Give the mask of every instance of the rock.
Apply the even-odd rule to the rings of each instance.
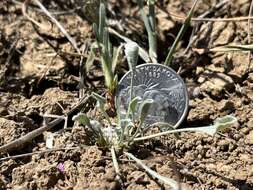
[[[197,67],[196,70],[196,75],[198,75],[204,72],[204,68],[202,67]]]
[[[250,145],[253,145],[253,131],[249,131],[251,132],[246,136],[246,143]]]
[[[201,99],[197,98],[193,100],[190,100],[190,104],[189,104],[191,108],[189,112],[187,120],[188,120],[188,124],[193,125],[199,126],[199,123],[204,124],[210,124],[211,120],[212,121],[211,117],[217,112],[217,109],[215,105],[215,101],[209,98],[207,98]]]
[[[5,107],[0,107],[0,116],[5,116],[9,114],[7,108]]]
[[[241,169],[236,172],[235,173],[235,177],[234,175],[235,180],[245,181],[247,179],[248,175],[247,169],[243,168],[244,169]]]
[[[248,82],[253,83],[253,73],[249,73],[248,78],[247,77]]]
[[[250,128],[253,128],[253,119],[251,119],[247,122],[246,126]]]
[[[201,83],[202,83],[200,87],[201,91],[205,92],[210,93],[215,96],[219,96],[222,90],[228,90],[232,88],[234,84],[233,79],[227,75],[226,75],[222,73],[215,73],[205,72],[199,77],[198,82]]]
[[[5,118],[0,118],[0,145],[2,145],[10,142],[16,139],[22,135],[23,135],[26,130],[22,124],[23,123],[17,123],[11,120],[3,119]]]
[[[218,105],[218,109],[223,112],[224,111],[229,113],[230,112],[235,109],[235,106],[233,101],[227,100],[223,100],[219,102],[221,103]]]
[[[214,47],[225,45],[232,41],[233,40],[235,28],[235,24],[231,22],[230,23],[220,22],[216,22],[211,24],[209,23],[202,24],[200,31],[201,34],[195,45],[195,47],[199,48],[203,47],[205,48],[211,45],[210,44]]]
[[[245,75],[249,68],[248,59],[248,53],[242,52],[232,52],[231,55],[231,60],[228,60],[228,62],[231,62],[232,66],[231,70],[228,73],[229,75],[233,77],[233,79],[237,82],[241,81],[242,77]],[[251,65],[253,64],[251,60]]]

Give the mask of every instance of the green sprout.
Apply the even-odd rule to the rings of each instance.
[[[194,10],[197,4],[198,0],[194,0],[193,5],[186,18],[183,25],[182,26],[172,45],[168,54],[164,63],[164,65],[170,66],[173,58],[174,53],[178,44],[182,38],[186,31],[190,25],[192,16],[193,16]]]
[[[241,51],[239,52],[247,51],[252,52],[253,50],[253,44],[244,45],[236,44],[230,44],[232,45],[228,45],[217,47],[210,49],[211,52],[217,52],[221,51],[225,52],[236,51]]]
[[[118,48],[113,48],[111,43],[110,42],[108,30],[106,22],[106,8],[104,3],[100,3],[99,14],[99,19],[98,23],[93,23],[93,29],[95,34],[97,45],[97,49],[99,53],[101,60],[102,68],[104,75],[105,81],[105,85],[108,89],[107,93],[108,103],[114,111],[115,107],[114,102],[114,98],[118,83],[118,77],[115,73],[116,66],[119,54],[120,51],[122,46]],[[94,48],[89,57],[90,58],[86,64],[89,65],[94,61]]]
[[[153,63],[157,63],[157,38],[156,29],[155,10],[155,4],[156,0],[147,0],[148,10],[148,14],[145,13],[144,9],[143,0],[137,0],[138,5],[140,9],[141,16],[148,34],[149,50],[149,56],[151,60]]]

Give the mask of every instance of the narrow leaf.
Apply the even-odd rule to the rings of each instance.
[[[151,99],[147,99],[143,101],[140,107],[140,120],[139,118],[140,122],[140,126],[142,125],[145,119],[148,114],[148,112],[150,108],[151,104],[152,105],[154,101]]]
[[[216,133],[225,129],[232,126],[237,123],[237,119],[235,117],[231,116],[225,116],[225,117],[218,119],[214,124],[214,125],[202,127],[190,128],[185,128],[172,130],[159,133],[143,137],[135,138],[134,141],[140,141],[149,139],[162,136],[173,133],[186,132],[198,132],[205,133],[209,135],[214,136]]]
[[[104,3],[100,3],[99,16],[99,32],[98,30],[99,34],[99,42],[102,43],[103,39],[104,28],[106,27],[106,12]]]
[[[139,102],[143,99],[142,98],[138,96],[134,98],[133,98],[129,104],[128,106],[127,117],[130,115],[130,111],[132,114],[136,112],[136,108],[138,103]]]
[[[217,131],[221,131],[229,127],[234,125],[238,122],[236,117],[229,115],[226,116],[221,118],[216,119],[214,123],[214,127],[215,125],[217,129]]]
[[[93,64],[95,60],[95,54],[93,49],[92,48],[88,56],[85,64],[85,68],[86,72],[89,72],[91,67]]]
[[[114,77],[112,87],[113,85],[113,89],[116,89],[118,85],[118,75],[115,75]]]
[[[100,41],[100,37],[98,27],[96,23],[93,23],[92,27],[93,25],[93,30],[97,41],[99,42]]]
[[[172,45],[168,54],[164,63],[165,65],[170,66],[170,65],[172,61],[174,52],[178,44],[182,38],[185,33],[187,29],[190,25],[192,16],[193,16],[194,10],[197,4],[198,0],[194,0],[194,1],[193,5],[184,22],[184,23],[181,28]]]
[[[96,99],[99,104],[104,105],[105,105],[106,101],[106,98],[105,98],[98,94],[94,92],[92,92],[92,97]]]
[[[76,114],[78,115],[73,116],[72,120],[74,121],[78,121],[81,125],[90,126],[91,126],[90,120],[86,114],[79,112],[81,113]]]
[[[238,51],[251,51],[252,53],[253,49],[253,44],[245,45],[241,45],[233,44],[235,45],[231,45],[221,46],[210,49],[211,52],[223,52]]]
[[[105,109],[106,99],[98,94],[94,92],[92,92],[92,97],[94,97],[97,101],[98,106],[100,109],[102,113],[110,125],[112,125],[112,123],[109,116],[106,112]]]
[[[147,51],[138,45],[139,49],[139,54],[142,59],[147,63],[150,63],[152,61],[149,56],[150,55],[146,52]],[[118,37],[123,40],[127,43],[130,42],[135,42],[133,41],[129,38],[127,38],[127,37],[120,34],[115,30],[111,28],[109,28],[110,33],[112,33]]]
[[[109,36],[108,32],[106,28],[104,28],[103,33],[103,42],[102,42],[104,46],[104,53],[108,55],[109,49]]]
[[[125,52],[128,63],[130,70],[130,71],[134,71],[137,64],[138,59],[139,49],[137,43],[133,42],[129,42],[125,44]]]
[[[115,73],[116,68],[120,54],[120,53],[122,49],[123,45],[121,45],[117,48],[114,48],[113,51],[112,66],[112,72]]]

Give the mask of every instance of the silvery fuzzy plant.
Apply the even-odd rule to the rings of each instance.
[[[95,119],[91,119],[84,113],[80,113],[73,117],[73,120],[84,126],[88,127],[92,131],[93,139],[95,139],[95,143],[101,148],[111,150],[112,158],[118,180],[120,180],[120,171],[116,156],[122,153],[133,160],[150,175],[160,181],[160,182],[170,186],[174,190],[183,189],[178,182],[172,179],[162,176],[148,167],[140,160],[130,153],[125,151],[137,142],[173,133],[186,132],[202,132],[214,136],[218,132],[223,130],[237,123],[237,119],[232,116],[226,116],[215,121],[213,125],[204,127],[192,128],[174,129],[159,133],[147,136],[144,136],[146,127],[144,124],[145,119],[148,115],[148,111],[150,107],[155,101],[151,99],[141,99],[141,97],[132,97],[131,102],[129,103],[127,112],[123,114],[120,109],[120,105],[116,102],[117,115],[116,118],[110,118],[105,109],[106,99],[96,93],[92,93],[92,95],[97,101],[97,106],[100,110],[104,118],[101,122]],[[130,70],[132,73],[131,91],[132,91],[134,74],[138,56],[138,45],[135,43],[125,44],[125,52],[128,62]],[[156,123],[151,126],[157,126],[170,127],[167,123]],[[131,96],[133,96],[133,92],[131,92]]]
[[[78,120],[82,124],[89,127],[94,133],[97,138],[97,144],[101,147],[107,147],[114,146],[118,150],[129,146],[135,137],[139,137],[144,125],[144,121],[148,113],[149,108],[154,101],[150,99],[142,100],[141,97],[133,97],[133,80],[135,69],[137,63],[138,57],[138,46],[135,42],[131,42],[125,45],[125,52],[129,66],[130,71],[132,72],[131,87],[131,101],[128,106],[128,109],[126,113],[121,112],[121,110],[117,108],[117,122],[113,124],[112,120],[106,111],[105,106],[107,99],[98,94],[93,92],[91,96],[97,100],[97,106],[102,114],[105,122],[103,124],[99,121],[91,120],[83,113],[79,114],[73,118],[76,122]],[[135,117],[137,110],[138,105],[139,114]],[[116,102],[116,108],[120,107],[118,102]],[[101,127],[105,125],[107,127]]]

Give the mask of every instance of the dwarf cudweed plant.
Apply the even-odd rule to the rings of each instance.
[[[86,70],[88,70],[95,58],[97,49],[99,53],[105,78],[105,84],[108,90],[107,93],[107,98],[93,92],[92,97],[96,99],[98,108],[104,119],[89,118],[85,113],[79,113],[72,118],[72,119],[92,131],[91,140],[98,146],[103,149],[111,151],[112,158],[114,167],[117,175],[116,179],[120,181],[120,171],[116,156],[122,154],[133,160],[151,176],[157,179],[161,182],[169,186],[174,190],[178,190],[183,189],[178,181],[162,176],[148,167],[140,160],[130,153],[126,151],[132,147],[135,143],[173,133],[176,134],[182,132],[200,132],[213,136],[217,133],[224,130],[237,123],[237,119],[232,116],[228,116],[215,120],[214,124],[209,126],[194,128],[190,128],[174,129],[170,124],[158,122],[148,127],[144,120],[148,117],[148,112],[155,100],[151,99],[143,99],[140,97],[134,97],[133,89],[134,83],[134,77],[136,74],[136,67],[139,53],[141,55],[142,51],[136,43],[130,40],[129,39],[125,45],[125,52],[128,64],[131,74],[130,98],[131,100],[125,113],[120,108],[119,101],[114,102],[114,97],[118,83],[117,75],[115,73],[115,69],[120,48],[112,48],[109,38],[108,30],[106,24],[106,17],[105,6],[101,1],[99,9],[99,17],[98,22],[94,23],[93,27],[96,38],[96,43],[92,45],[91,50],[92,50],[86,62]],[[155,0],[147,0],[149,14],[144,13],[143,0],[137,0],[140,7],[141,15],[148,33],[149,45],[149,56],[152,62],[157,62],[157,50],[155,16]],[[193,12],[198,0],[194,0],[194,4],[172,46],[164,64],[166,65],[170,65],[176,46],[182,37],[186,29],[189,25]],[[160,133],[145,136],[146,132],[153,127],[159,127],[167,130]],[[116,116],[113,118],[109,116],[106,107],[108,100],[111,106],[115,107]]]
[[[123,152],[126,156],[133,160],[150,175],[154,178],[158,179],[160,182],[165,184],[169,186],[174,190],[185,189],[180,186],[180,183],[170,178],[162,176],[147,166],[140,160],[130,153],[125,151],[137,142],[153,138],[158,137],[172,133],[185,132],[200,132],[208,134],[214,136],[216,133],[224,130],[235,124],[238,120],[232,116],[226,116],[222,118],[215,120],[214,125],[203,127],[193,128],[175,129],[152,135],[148,136],[143,136],[145,128],[143,124],[146,117],[149,109],[153,102],[150,98],[142,101],[140,97],[133,98],[128,107],[127,114],[121,114],[118,108],[117,113],[117,118],[116,123],[113,123],[105,111],[104,105],[106,100],[98,94],[94,93],[92,95],[97,101],[97,105],[101,110],[104,115],[105,121],[103,122],[88,118],[88,116],[84,113],[80,113],[73,117],[73,120],[79,122],[80,125],[87,126],[93,132],[93,136],[97,145],[101,148],[111,150],[112,158],[115,169],[117,175],[117,179],[120,179],[120,173],[119,166],[117,160],[117,155]],[[137,108],[138,102],[141,102],[140,107],[141,112],[138,115]],[[165,123],[158,123],[154,125],[168,125]],[[136,113],[138,117],[133,117]],[[117,109],[119,106],[117,104]]]
[[[135,69],[137,63],[138,57],[138,46],[135,42],[131,42],[125,45],[125,51],[129,66],[131,73],[132,71],[131,88],[131,101],[128,106],[128,109],[126,113],[121,112],[119,108],[120,107],[118,102],[116,102],[117,114],[116,122],[113,122],[107,113],[105,107],[106,99],[98,94],[93,92],[91,96],[97,100],[97,106],[104,118],[103,122],[95,120],[90,120],[86,114],[80,113],[73,118],[74,121],[79,121],[79,123],[90,128],[94,133],[96,140],[97,145],[101,147],[108,148],[112,146],[118,151],[130,146],[134,139],[135,138],[141,135],[144,127],[144,121],[148,113],[149,108],[154,101],[150,99],[141,100],[143,99],[140,97],[132,97],[133,95],[132,89],[133,85],[133,80]],[[138,115],[136,116],[137,106],[139,111]]]
[[[191,128],[175,129],[166,123],[156,123],[151,126],[158,126],[166,128],[167,131],[147,136],[144,136],[147,131],[150,127],[146,127],[145,120],[148,116],[148,112],[155,100],[149,99],[143,99],[140,97],[133,97],[133,83],[136,65],[138,57],[138,45],[132,42],[125,45],[125,52],[131,73],[132,73],[131,86],[131,100],[128,106],[126,113],[121,111],[120,108],[119,102],[116,101],[116,112],[117,110],[116,118],[111,118],[105,110],[106,98],[103,97],[93,92],[92,97],[96,99],[98,107],[104,119],[101,120],[91,119],[84,113],[80,113],[73,117],[73,120],[88,128],[92,131],[92,138],[99,147],[103,149],[110,150],[112,155],[113,164],[117,175],[117,178],[120,182],[120,172],[117,160],[117,155],[122,154],[122,151],[128,158],[133,160],[150,175],[158,180],[162,183],[169,185],[174,190],[182,189],[179,182],[169,178],[162,176],[148,167],[140,160],[130,153],[126,151],[133,145],[138,142],[172,133],[187,132],[199,132],[208,134],[213,136],[218,132],[230,127],[236,123],[237,119],[232,116],[226,116],[215,121],[213,125],[195,128]]]

